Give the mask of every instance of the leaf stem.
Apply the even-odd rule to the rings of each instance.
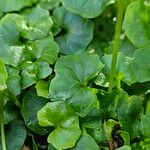
[[[120,38],[122,27],[123,18],[124,10],[124,0],[118,0],[118,7],[117,20],[115,30],[114,46],[113,47],[113,54],[111,66],[110,79],[108,92],[109,91],[111,94],[113,87],[115,72],[116,64],[117,60],[117,56],[119,49],[119,44]]]
[[[4,106],[3,95],[3,91],[0,91],[0,126],[1,134],[2,148],[4,150],[6,150],[6,144],[5,137],[4,124],[3,111],[4,113]]]

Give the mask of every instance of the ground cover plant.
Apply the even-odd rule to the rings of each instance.
[[[0,0],[0,134],[0,150],[106,150],[150,150],[150,0]]]

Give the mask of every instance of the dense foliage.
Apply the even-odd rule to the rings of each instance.
[[[76,150],[132,150],[149,150],[150,146],[150,0],[44,0],[0,0],[0,123],[1,127],[0,144],[0,150],[61,150],[65,149]]]

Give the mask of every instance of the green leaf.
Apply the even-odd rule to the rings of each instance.
[[[27,62],[25,67],[21,73],[21,84],[23,89],[24,89],[36,83],[38,80],[43,79],[47,77],[52,73],[52,69],[50,68],[48,63],[46,62],[37,62],[33,63],[31,62]]]
[[[48,9],[46,10],[51,10],[55,8],[56,7],[58,7],[60,3],[59,0],[39,0],[39,5],[43,8]]]
[[[115,76],[119,81],[120,79],[120,77],[122,81],[123,80],[126,83],[130,85],[136,82],[137,80],[135,76],[133,71],[132,70],[130,65],[132,60],[130,57],[126,57],[123,53],[119,52],[121,53],[118,53],[118,57],[116,67],[116,72]],[[102,57],[103,63],[105,64],[104,73],[104,74],[108,74],[110,73],[111,63],[112,55],[106,55]],[[120,76],[121,74],[121,77]]]
[[[150,67],[149,58],[150,50],[150,46],[147,46],[147,47],[139,49],[135,51],[133,59],[131,63],[131,67],[133,71],[139,82],[143,82],[150,81]]]
[[[37,91],[37,95],[42,97],[47,98],[49,97],[49,85],[46,81],[42,80],[41,80],[37,82],[36,86],[35,86]]]
[[[75,150],[80,150],[84,149],[89,150],[100,150],[99,146],[97,144],[91,136],[87,134],[83,134],[77,143],[74,149]]]
[[[94,55],[85,53],[78,53],[80,54],[76,54],[62,57],[56,62],[55,69],[56,76],[55,77],[51,82],[49,91],[50,95],[52,101],[56,101],[60,100],[62,101],[66,101],[69,106],[80,115],[83,116],[89,112],[90,108],[96,100],[97,100],[95,90],[90,87],[88,87],[88,82],[96,76],[97,76],[103,67],[103,65],[100,61],[98,55]]]
[[[26,130],[22,121],[18,120],[15,120],[8,125],[8,130],[6,130],[6,146],[7,150],[19,150],[24,143],[24,142],[26,138],[26,134],[27,136]],[[1,147],[1,139],[0,141],[0,149]]]
[[[28,6],[32,6],[37,0],[22,0],[20,1],[16,0],[0,0],[0,5],[1,3],[0,8],[0,10],[3,12],[5,12],[18,11],[24,7]]]
[[[47,133],[47,129],[44,128],[38,125],[37,113],[48,101],[49,100],[41,97],[39,97],[37,96],[35,90],[33,90],[31,89],[30,91],[26,93],[24,98],[23,99],[23,103],[21,109],[22,115],[26,125],[29,129],[37,133],[42,135]]]
[[[65,103],[61,101],[56,101],[58,102],[50,102],[45,105],[37,114],[40,126],[53,126],[57,128],[52,132],[50,134],[48,137],[48,142],[52,144],[56,149],[65,149],[70,148],[74,146],[79,137],[81,132],[79,126],[78,118],[75,114]]]
[[[95,108],[93,108],[86,116],[81,119],[82,123],[82,126],[86,128],[99,129],[101,128],[103,113],[103,111]]]
[[[4,112],[3,113],[4,119],[4,123],[7,124],[16,119],[19,118],[18,110],[14,104],[12,100],[8,100],[4,107]]]
[[[0,51],[0,58],[3,59],[5,64],[11,65],[15,67],[17,67],[21,62],[23,55],[23,45],[20,45],[19,36],[19,25],[21,25],[22,19],[22,17],[20,15],[16,14],[8,14],[0,20],[0,46],[1,44]]]
[[[86,18],[94,18],[98,16],[103,12],[107,5],[108,5],[114,2],[114,0],[93,0],[95,1],[91,0],[77,0],[79,1],[73,0],[70,3],[70,0],[60,0],[62,3],[66,8],[66,9],[70,11],[78,14]]]
[[[131,138],[134,137],[135,137],[141,133],[140,124],[139,118],[140,118],[143,111],[142,100],[140,97],[136,96],[132,95],[134,96],[129,97],[122,105],[118,110],[118,119],[121,123],[122,125],[122,129],[126,131],[130,134]]]
[[[55,148],[59,150],[66,149],[73,147],[80,136],[80,132],[81,134],[80,130],[72,129],[64,129],[58,128],[56,129],[50,134],[48,138],[48,142],[52,144]]]
[[[150,21],[150,12],[149,5],[145,5],[147,4],[143,1],[141,0],[140,1],[136,1],[130,4],[127,9],[126,13],[123,27],[126,35],[129,39],[135,46],[139,48],[139,47],[143,47],[149,44],[150,44],[150,29],[149,25]]]
[[[8,76],[4,63],[0,58],[0,90],[2,90],[6,88],[6,83]]]
[[[129,146],[122,146],[122,147],[115,149],[118,150],[131,150],[131,147]]]
[[[45,39],[39,40],[34,41],[31,45],[30,43],[29,46],[27,46],[30,51],[31,54],[31,50],[33,55],[35,56],[33,57],[40,61],[44,61],[48,63],[48,64],[52,64],[55,63],[55,62],[57,58],[57,56],[59,52],[59,48],[57,44],[58,43],[56,43],[52,40],[48,38],[43,38]]]
[[[150,138],[150,129],[149,131],[150,123],[150,112],[142,116],[141,121],[142,128],[142,132],[144,136]]]
[[[116,134],[119,134],[122,138],[124,142],[124,145],[130,145],[130,134],[129,136],[128,132],[120,130],[116,132],[118,133]]]
[[[64,54],[69,54],[74,53],[78,51],[84,51],[92,39],[93,35],[93,27],[94,27],[92,22],[81,17],[75,14],[71,13],[67,11],[62,7],[58,8],[56,8],[54,12],[53,18],[55,26],[57,26],[59,27],[61,31],[57,37],[55,38],[60,47],[60,52]]]
[[[49,31],[53,23],[49,15],[49,12],[46,10],[38,6],[31,9],[27,9],[21,13],[24,19],[25,19],[25,23],[22,25],[22,29],[21,36],[26,39],[32,40],[41,39],[47,37],[49,33]]]
[[[8,75],[7,86],[15,96],[19,95],[21,93],[21,89],[20,80],[21,79],[19,75],[19,70],[14,68],[8,67],[7,66]]]
[[[70,119],[72,116],[74,121],[74,117],[73,117],[75,114],[65,103],[61,101],[56,101],[58,102],[50,102],[45,105],[39,112],[38,110],[37,118],[38,116],[39,124],[42,126],[53,126],[58,127],[63,126],[64,123],[67,122],[67,119]]]

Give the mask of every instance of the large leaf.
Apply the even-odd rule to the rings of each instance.
[[[99,150],[100,148],[99,147],[92,137],[87,134],[83,134],[77,143],[74,149],[75,150],[80,150],[84,149],[89,150]]]
[[[24,46],[20,45],[19,36],[20,38],[19,31],[19,25],[21,25],[22,19],[22,17],[20,15],[16,14],[8,14],[0,20],[0,53],[0,58],[2,58],[3,59],[5,64],[8,64],[16,67],[17,66],[19,65],[22,59],[23,53],[23,47]]]
[[[91,106],[96,100],[96,94],[95,94],[92,88],[88,87],[88,81],[92,79],[100,72],[103,67],[103,65],[100,61],[98,56],[96,55],[84,53],[78,53],[80,54],[76,54],[68,56],[61,57],[57,62],[55,68],[56,77],[53,79],[50,85],[50,96],[52,101],[56,101],[60,100],[62,101],[66,101],[69,106],[74,110],[81,115],[84,115],[89,112]]]
[[[43,134],[47,133],[47,130],[44,128],[40,126],[39,126],[37,117],[37,113],[48,101],[49,100],[41,97],[39,97],[37,96],[35,90],[30,90],[30,91],[26,93],[24,98],[23,99],[23,103],[21,109],[22,115],[24,119],[26,126],[31,130],[39,134]]]
[[[146,5],[146,1],[145,3],[144,0],[138,0],[140,1],[136,1],[130,4],[127,9],[124,22],[124,28],[126,36],[131,40],[136,47],[143,47],[150,43],[150,29],[149,25],[150,21],[150,12],[149,5]]]
[[[38,0],[18,0],[20,1],[16,0],[0,0],[0,9],[2,12],[6,12],[17,11],[23,8],[24,7],[29,6],[33,6],[31,5],[37,1]]]
[[[22,121],[18,120],[15,120],[8,125],[8,130],[6,132],[6,146],[7,150],[19,150],[23,144],[26,138],[27,132],[26,134],[26,130]],[[0,149],[1,147],[1,139],[0,141]]]
[[[92,39],[93,35],[93,24],[92,22],[81,17],[75,14],[71,13],[67,11],[62,7],[59,8],[55,9],[53,18],[54,20],[55,26],[57,26],[61,28],[61,31],[58,36],[57,34],[56,41],[60,47],[60,52],[66,54],[74,53],[78,51],[82,51],[86,49],[87,46]]]
[[[133,71],[139,82],[143,82],[150,81],[150,63],[149,58],[150,60],[149,56],[150,52],[150,46],[147,46],[147,47],[139,49],[135,51],[133,59],[131,63],[131,67]]]
[[[23,38],[31,40],[40,39],[48,36],[49,31],[53,23],[49,15],[49,12],[46,10],[38,6],[31,9],[27,9],[24,11],[23,11],[22,15],[24,18],[26,22],[22,25],[22,30],[21,35]]]
[[[70,11],[78,14],[86,18],[93,18],[98,16],[103,12],[107,5],[108,5],[114,2],[114,0],[77,0],[79,1],[75,0],[60,0],[62,3],[66,8],[66,9]]]

